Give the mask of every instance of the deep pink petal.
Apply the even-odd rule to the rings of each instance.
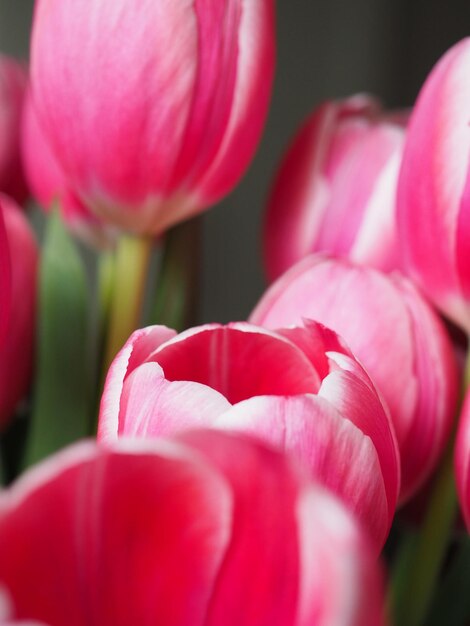
[[[10,321],[11,311],[12,288],[11,265],[9,247],[5,225],[3,204],[0,204],[0,292],[2,295],[0,310],[0,348],[2,347]]]
[[[243,439],[223,437],[215,432],[209,433],[192,433],[180,435],[180,439],[201,451],[226,478],[232,488],[234,496],[234,512],[231,542],[215,584],[205,626],[232,625],[256,626],[262,624],[285,626],[294,622],[300,575],[297,532],[296,503],[301,487],[306,485],[306,476],[293,464],[284,457],[262,446],[247,444]]]
[[[382,470],[376,448],[369,437],[365,434],[331,404],[321,397],[309,395],[282,398],[266,397],[252,398],[236,405],[214,422],[217,427],[254,435],[282,450],[290,451],[309,466],[314,477],[333,491],[361,521],[378,553],[382,547],[389,530],[394,511],[389,509],[384,479],[392,480],[389,475],[382,477]]]
[[[460,505],[466,524],[468,530],[470,533],[470,394],[467,392],[459,421],[458,431],[455,449],[455,476]]]
[[[30,384],[32,371],[35,328],[37,267],[38,263],[38,248],[32,231],[24,215],[13,201],[4,196],[0,196],[2,210],[9,252],[11,272],[11,282],[10,319],[4,340],[0,350],[0,429],[12,415],[18,403],[26,393]],[[2,268],[0,272],[2,281],[8,280]],[[6,301],[7,307],[9,297],[7,292]],[[2,300],[0,308],[4,307]]]
[[[56,626],[149,624],[202,626],[213,583],[231,535],[232,496],[226,481],[206,462],[187,447],[163,442],[142,444],[109,450],[90,444],[76,446],[33,470],[2,500],[0,516],[0,579],[11,594],[18,619],[36,618]]]
[[[282,395],[316,392],[320,384],[320,376],[306,355],[291,342],[276,334],[248,324],[239,323],[226,326],[209,325],[189,330],[163,345],[150,357],[162,366],[167,380],[174,381],[193,381],[209,386],[225,396],[230,403],[235,403],[252,396],[265,394]]]

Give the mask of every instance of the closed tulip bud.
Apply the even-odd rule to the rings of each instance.
[[[341,335],[366,369],[388,407],[400,450],[402,476],[401,501],[408,499],[433,471],[449,437],[456,402],[457,388],[457,365],[450,340],[442,322],[410,282],[399,275],[385,275],[373,269],[356,265],[349,261],[332,259],[319,255],[311,255],[292,268],[267,291],[251,315],[251,321],[269,328],[301,323],[307,319],[314,319],[329,326]]]
[[[15,619],[36,619],[55,626],[70,625],[158,624],[162,626],[312,626],[383,626],[383,579],[365,538],[340,503],[316,484],[290,459],[247,439],[213,431],[194,431],[172,441],[119,442],[110,449],[91,443],[78,444],[33,469],[0,498],[0,582],[10,596]]]
[[[246,323],[233,323],[225,326],[215,324],[198,327],[179,334],[161,326],[149,327],[134,333],[112,363],[106,380],[99,417],[99,439],[107,444],[121,437],[158,437],[182,431],[195,426],[211,426],[248,433],[282,449],[293,452],[309,466],[314,476],[340,496],[363,523],[378,553],[384,542],[394,514],[399,486],[399,463],[395,440],[386,414],[370,380],[363,369],[334,333],[317,324],[302,328],[271,332]]]
[[[79,196],[96,214],[112,224],[136,233],[157,233],[213,204],[232,189],[248,165],[258,142],[267,113],[274,69],[274,0],[221,0],[217,2],[166,0],[100,0],[91,6],[71,0],[50,0],[36,4],[32,41],[32,82],[35,107],[64,173]]]
[[[400,257],[396,235],[396,186],[405,133],[406,114],[385,115],[378,102],[368,96],[355,96],[342,101],[329,101],[316,109],[298,133],[284,159],[274,181],[267,208],[264,226],[264,258],[268,276],[272,281],[305,255],[314,252],[325,252],[344,257],[388,271],[400,265]]]
[[[38,252],[36,243],[28,223],[18,207],[9,199],[2,195],[0,199],[0,284],[1,288],[0,311],[0,429],[4,426],[12,415],[18,403],[26,393],[30,382],[32,370],[35,321],[36,287]]]
[[[470,183],[469,166],[470,134],[469,127],[470,85],[467,77],[470,69],[470,37],[454,46],[441,58],[425,81],[411,115],[398,186],[398,226],[408,271],[437,307],[468,333],[470,329]]]
[[[87,209],[70,187],[68,182],[57,161],[42,129],[33,106],[32,100],[29,95],[26,99],[24,110],[22,132],[22,151],[25,174],[33,197],[46,212],[52,210],[56,204],[60,211],[63,219],[71,231],[84,240],[99,247],[105,245],[112,237],[110,230],[93,214]]]
[[[20,203],[24,202],[28,195],[27,186],[24,177],[21,160],[20,135],[24,96],[27,83],[27,76],[25,68],[18,62],[0,54],[0,192],[7,194]]]

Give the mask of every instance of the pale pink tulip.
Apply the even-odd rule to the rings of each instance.
[[[104,245],[111,239],[111,234],[104,224],[88,210],[71,189],[67,180],[60,168],[41,128],[29,95],[25,101],[22,129],[22,154],[25,173],[31,193],[40,206],[47,212],[53,209],[56,203],[63,219],[72,232],[87,242],[99,247]]]
[[[134,333],[112,363],[106,382],[100,410],[99,439],[107,443],[122,437],[158,437],[198,426],[208,426],[248,432],[282,449],[290,450],[307,463],[315,476],[340,496],[364,523],[379,552],[387,535],[395,509],[399,485],[399,464],[395,442],[387,416],[368,376],[335,334],[319,325],[271,332],[246,323],[233,323],[226,326],[215,324],[194,328],[180,334],[161,326],[149,327]]]
[[[297,134],[281,165],[270,194],[264,226],[264,258],[268,276],[272,281],[305,255],[314,252],[325,252],[350,258],[386,271],[396,268],[401,263],[396,233],[396,185],[404,140],[406,115],[385,115],[376,100],[362,94],[340,101],[329,101],[317,108]]]
[[[423,86],[411,115],[398,186],[398,227],[408,271],[432,300],[435,305],[468,333],[470,329],[470,175],[469,162],[470,140],[470,85],[467,77],[470,70],[470,38],[466,38],[450,49],[435,66]]]
[[[26,70],[19,62],[0,54],[0,192],[5,193],[14,198],[17,202],[21,203],[25,201],[28,195],[27,186],[24,177],[21,160],[20,141],[20,133],[24,98],[27,82]]]
[[[4,426],[13,413],[17,405],[27,390],[31,379],[33,355],[35,320],[36,282],[38,255],[37,245],[28,223],[18,207],[11,200],[4,196],[0,196],[0,288],[2,289],[0,301],[0,429]]]
[[[401,502],[410,497],[433,471],[449,437],[456,401],[458,375],[456,361],[447,332],[439,318],[410,282],[397,274],[388,276],[373,269],[357,265],[350,261],[333,259],[320,255],[311,255],[292,268],[266,292],[250,317],[251,321],[269,328],[301,323],[307,319],[314,319],[332,328],[342,336],[367,370],[387,405],[394,425],[400,451],[402,475]]]
[[[81,199],[105,220],[124,229],[139,233],[157,233],[211,205],[229,192],[239,179],[250,161],[257,145],[267,113],[274,69],[274,0],[220,0],[216,2],[177,0],[100,0],[91,6],[71,0],[48,0],[36,4],[32,41],[32,82],[35,107],[64,172]]]
[[[365,540],[341,505],[320,487],[310,482],[302,469],[286,457],[249,440],[213,431],[190,432],[174,441],[121,442],[110,449],[91,443],[78,444],[36,467],[0,497],[0,582],[10,595],[15,618],[41,620],[54,626],[117,626],[146,624],[164,626],[331,626],[382,626],[382,576]]]

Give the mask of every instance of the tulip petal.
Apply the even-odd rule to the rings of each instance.
[[[261,446],[253,445],[247,446],[243,439],[228,437],[224,440],[216,432],[187,433],[177,437],[206,455],[225,477],[231,486],[234,496],[234,513],[232,531],[232,539],[216,580],[205,626],[240,626],[257,626],[264,623],[273,626],[283,626],[294,623],[300,575],[297,533],[296,505],[300,487],[306,484],[306,477],[301,474],[296,465],[286,461],[285,457]]]
[[[131,336],[113,361],[108,371],[100,406],[100,419],[98,429],[98,437],[105,441],[116,438],[119,427],[119,420],[120,400],[125,379],[132,372],[135,367],[141,363],[162,343],[175,336],[177,332],[162,326],[151,326],[135,331]]]
[[[78,445],[55,457],[30,473],[9,493],[2,497],[0,508],[0,580],[10,592],[18,619],[34,618],[53,624],[84,626],[91,623],[121,626],[132,624],[153,624],[158,615],[158,622],[166,626],[203,625],[211,590],[231,533],[232,497],[226,481],[198,455],[186,447],[165,442],[148,444],[131,442],[113,451],[87,444]]]
[[[377,451],[370,438],[364,435],[354,423],[338,412],[336,408],[322,398],[308,395],[278,398],[272,397],[256,397],[239,403],[217,419],[214,425],[220,428],[242,432],[255,436],[283,450],[292,452],[309,466],[315,477],[339,496],[361,521],[368,532],[378,553],[383,545],[389,529],[394,511],[389,509],[384,479],[393,480],[387,474],[384,478]]]
[[[12,295],[11,291],[12,287],[11,282],[11,265],[9,247],[5,225],[3,204],[0,202],[0,292],[1,296],[0,317],[0,347],[1,347],[7,331],[11,312],[11,299]]]
[[[381,599],[383,595],[383,580],[369,546],[342,507],[327,493],[319,494],[317,489],[305,490],[299,499],[298,510],[301,571],[305,574],[302,578],[302,584],[296,626],[312,626],[312,624],[333,624],[353,626],[382,626],[384,622],[384,611]],[[335,558],[338,553],[342,558]]]
[[[145,363],[136,369],[126,378],[123,388],[120,403],[118,436],[130,436],[149,437],[170,435],[184,429],[206,426],[210,426],[214,420],[231,406],[224,396],[207,386],[192,382],[170,382],[165,380],[162,369],[157,363]]]
[[[208,386],[222,394],[233,404],[254,395],[285,395],[315,392],[320,386],[320,376],[304,353],[291,342],[274,333],[243,323],[239,323],[226,326],[208,325],[184,332],[159,347],[150,358],[155,360],[162,366],[167,380],[194,381]]]

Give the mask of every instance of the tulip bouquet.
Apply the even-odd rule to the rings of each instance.
[[[266,275],[271,283],[247,319],[200,324],[195,315],[201,247],[199,214],[233,190],[254,156],[268,111],[275,66],[275,0],[80,0],[36,0],[29,67],[0,57],[0,625],[53,626],[123,625],[196,626],[464,626],[470,623],[470,605],[465,587],[470,564],[470,424],[470,359],[465,356],[470,328],[470,259],[469,88],[470,39],[458,43],[437,62],[410,111],[387,112],[369,95],[322,103],[302,126],[283,159],[269,195],[262,236]],[[34,231],[23,208],[30,195],[45,213],[34,210]]]

